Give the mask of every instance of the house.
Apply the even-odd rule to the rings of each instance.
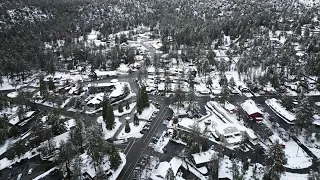
[[[236,124],[228,123],[227,124],[223,124],[216,127],[216,133],[218,136],[221,142],[225,143],[226,145],[231,146],[239,145],[241,142],[243,138],[243,136],[242,132],[241,132]]]
[[[104,97],[104,93],[103,92],[101,93],[96,94],[96,95],[91,99],[87,102],[87,106],[91,108],[99,108],[101,103],[102,102]]]
[[[160,162],[160,163],[157,168],[158,169],[154,170],[150,177],[150,179],[155,180],[163,180],[166,176],[167,172],[170,167],[170,163],[166,161],[162,162]]]
[[[273,145],[277,140],[279,143],[282,147],[283,148],[285,148],[285,144],[280,137],[274,134],[273,135],[269,137],[269,139]]]
[[[254,101],[250,99],[251,100],[246,100],[245,102],[240,105],[244,112],[245,112],[249,119],[254,120],[256,122],[261,122],[263,119],[263,113],[261,111],[256,105]]]
[[[192,159],[195,164],[198,168],[205,166],[207,163],[212,161],[212,157],[214,156],[215,151],[210,149],[210,150],[198,153],[196,153],[191,155],[193,159]]]
[[[96,84],[89,84],[88,86],[89,92],[93,92],[97,93],[104,92],[110,92],[115,88],[115,84],[113,83],[98,83]],[[95,90],[92,90],[93,89]]]

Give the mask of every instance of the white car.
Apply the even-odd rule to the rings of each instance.
[[[28,172],[28,176],[29,175],[32,173],[33,169],[31,167]]]
[[[22,178],[22,174],[20,174],[17,176],[17,180],[20,180]]]

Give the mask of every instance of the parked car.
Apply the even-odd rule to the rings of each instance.
[[[151,122],[155,119],[152,117],[148,119],[147,122]]]
[[[22,174],[20,174],[17,176],[17,180],[20,180],[22,178]]]
[[[33,169],[31,167],[28,171],[28,175],[32,174]]]
[[[169,122],[168,120],[164,120],[163,123],[163,125],[167,126]]]
[[[147,131],[144,129],[143,129],[139,132],[142,134],[143,134]]]

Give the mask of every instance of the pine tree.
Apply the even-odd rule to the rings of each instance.
[[[48,84],[49,91],[50,90],[54,90],[56,88],[54,83],[52,79],[49,79]]]
[[[320,174],[319,167],[317,171],[315,171],[311,170],[308,176],[308,180],[320,180]]]
[[[69,180],[71,176],[71,172],[70,169],[72,164],[71,163],[72,159],[76,153],[76,151],[69,140],[65,141],[61,141],[60,143],[58,157],[58,162],[65,165],[65,167],[67,174],[67,179],[69,176]]]
[[[115,169],[113,170],[117,169],[122,162],[120,155],[117,149],[113,146],[112,145],[111,151],[109,155],[110,161],[110,165],[111,169]]]
[[[279,180],[281,176],[281,175],[285,170],[285,169],[284,165],[287,164],[287,159],[284,152],[282,147],[277,140],[269,149],[267,153],[265,161],[266,161],[266,171],[265,169],[264,179],[273,180]]]
[[[295,121],[296,126],[300,128],[300,130],[301,132],[303,128],[307,128],[307,129],[311,127],[312,125],[312,121],[313,121],[312,117],[313,115],[313,111],[312,106],[310,102],[307,98],[303,98],[298,108],[297,107],[296,119],[296,123]]]
[[[125,128],[125,133],[129,133],[131,130],[130,126],[128,121],[126,121]]]
[[[174,180],[175,178],[174,173],[171,167],[169,167],[169,170],[168,168],[167,173],[165,177],[165,180]]]
[[[140,89],[139,94],[138,92],[137,105],[137,110],[139,114],[141,114],[143,109],[150,106],[150,105],[147,92],[146,89],[145,85],[144,87],[143,85]]]
[[[75,116],[75,124],[74,128],[71,129],[69,134],[71,143],[75,146],[78,151],[79,149],[82,154],[84,151],[84,131],[83,120],[80,115],[80,114],[77,113]]]
[[[139,124],[139,117],[138,119],[137,114],[134,114],[134,117],[133,122],[135,126],[138,126]]]
[[[143,109],[150,106],[150,105],[147,92],[146,89],[146,87],[144,86],[142,86],[141,91],[142,106]]]
[[[106,97],[104,97],[102,104],[102,112],[103,120],[106,121],[107,120],[107,116],[108,112],[107,113],[108,109],[109,99]]]
[[[121,113],[123,112],[123,106],[121,102],[118,104],[118,112]]]
[[[221,91],[219,100],[221,101],[219,102],[224,104],[228,99],[229,95],[229,90],[227,86],[225,85],[223,85]]]
[[[237,161],[236,159],[233,159],[232,162],[231,170],[233,179],[238,179],[240,175],[238,162]]]
[[[128,84],[125,84],[123,88],[123,92],[124,96],[128,96],[130,94],[130,90],[128,86]]]
[[[47,95],[47,89],[46,85],[44,81],[44,77],[42,75],[40,76],[39,85],[40,95],[43,97]]]
[[[125,105],[126,110],[129,110],[130,108],[129,102],[127,101],[126,100]]]
[[[96,171],[97,171],[98,167],[102,164],[104,157],[108,152],[108,148],[106,142],[103,138],[102,130],[101,126],[95,125],[94,125],[86,129],[86,143],[87,141],[86,147],[88,155],[92,158],[92,163]]]
[[[173,119],[173,123],[176,124],[178,124],[178,117],[174,117]]]
[[[104,98],[104,100],[102,104],[102,115],[104,120],[106,124],[106,128],[109,130],[113,130],[112,129],[115,123],[115,119],[114,115],[113,108],[108,98]]]
[[[82,167],[83,163],[82,162],[82,158],[79,156],[77,156],[74,160],[72,164],[72,171],[73,171],[72,175],[72,179],[79,180],[81,180],[82,176]]]
[[[216,153],[212,156],[212,160],[210,164],[209,165],[210,170],[209,173],[209,179],[212,180],[218,180],[219,172],[219,171],[221,167],[221,155],[217,153]]]
[[[3,84],[4,83],[3,78],[4,77],[0,76],[0,84],[1,88]]]

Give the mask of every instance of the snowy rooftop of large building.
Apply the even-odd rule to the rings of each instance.
[[[210,150],[206,151],[199,153],[192,154],[192,156],[194,160],[194,161],[196,164],[200,164],[210,162],[215,152],[214,150]]]
[[[216,127],[216,131],[221,135],[225,136],[237,134],[241,133],[238,128],[238,126],[230,123],[226,123],[228,124],[223,124]]]
[[[181,159],[177,157],[173,157],[170,162],[171,167],[174,173],[174,175],[176,175],[178,171],[178,170],[182,164],[182,160]]]
[[[254,101],[250,99],[251,100],[246,100],[245,102],[241,104],[242,109],[249,115],[251,115],[257,113],[262,114],[262,113],[258,107],[256,105]]]
[[[280,104],[278,100],[274,98],[266,100],[266,104],[268,105],[275,111],[282,116],[287,120],[290,122],[294,121],[295,119],[295,115],[290,112]]]

